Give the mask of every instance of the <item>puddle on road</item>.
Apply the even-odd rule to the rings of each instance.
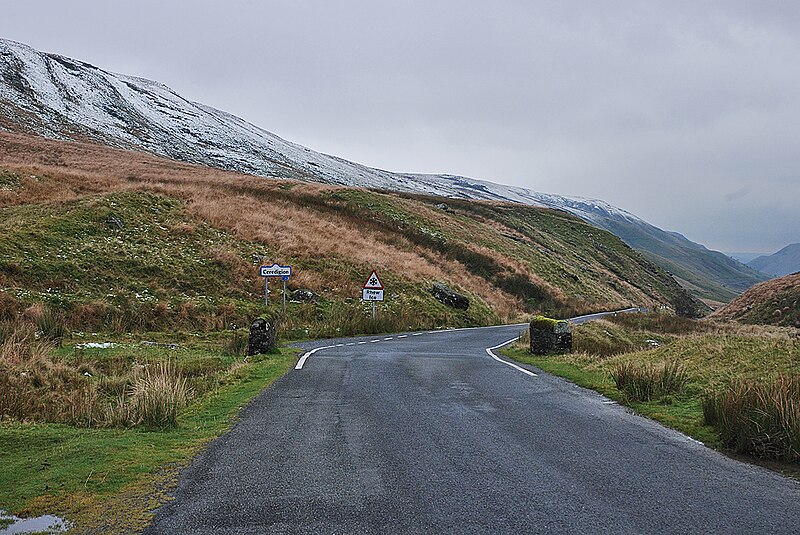
[[[45,515],[33,518],[22,519],[15,516],[6,514],[4,511],[0,510],[0,535],[20,534],[29,533],[49,533],[56,534],[66,532],[70,526],[69,522],[56,516],[50,515]]]

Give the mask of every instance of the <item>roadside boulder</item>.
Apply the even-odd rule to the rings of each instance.
[[[444,284],[436,282],[428,291],[438,300],[450,307],[462,310],[467,310],[469,306],[469,299],[466,297],[452,290]]]
[[[276,346],[276,326],[274,322],[270,322],[262,318],[255,319],[250,327],[250,331],[248,341],[248,348],[247,352],[248,356],[266,353]]]
[[[290,302],[307,302],[316,303],[320,300],[320,296],[311,290],[304,288],[300,288],[290,293],[289,298]]]
[[[541,355],[558,352],[572,352],[572,335],[569,321],[552,319],[542,316],[535,316],[530,323],[530,352],[534,354]]]

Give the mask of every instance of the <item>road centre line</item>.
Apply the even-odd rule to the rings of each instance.
[[[514,364],[506,361],[498,357],[492,350],[500,348],[518,340],[519,336],[495,346],[486,349],[487,354],[497,361],[507,365],[527,375],[534,377],[538,377],[537,374]]]
[[[498,349],[519,339],[519,336],[498,345],[485,349],[488,355],[497,361],[516,369],[525,374],[534,377],[539,376],[535,373],[500,358],[491,350]],[[300,370],[310,356],[318,351],[346,345],[351,346],[356,344],[361,345],[380,342],[380,338],[368,341],[363,341],[319,347],[309,351],[302,356],[295,367],[296,370]],[[420,336],[424,334],[433,334],[459,331],[483,329],[506,327],[513,327],[528,326],[527,322],[509,325],[497,325],[485,327],[472,327],[411,333],[411,336]],[[638,308],[630,308],[613,312],[592,314],[569,319],[568,321],[581,320],[587,318],[603,317],[605,315],[638,311],[643,310]],[[393,340],[393,337],[386,337],[383,341]],[[398,335],[397,338],[405,338],[409,335]]]

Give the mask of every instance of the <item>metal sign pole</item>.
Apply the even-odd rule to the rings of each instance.
[[[285,316],[286,306],[286,278],[284,278],[283,281],[283,312]]]
[[[376,302],[374,301],[372,301],[372,320],[375,321],[376,317]]]
[[[265,277],[265,305],[269,306],[269,296],[268,283],[269,277]]]

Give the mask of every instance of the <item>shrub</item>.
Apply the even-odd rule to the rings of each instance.
[[[716,428],[723,443],[735,451],[769,459],[792,461],[800,461],[800,376],[783,376],[770,383],[764,383],[751,380],[741,380],[731,383],[725,391],[708,394],[704,400],[703,409],[705,422]]]
[[[610,374],[617,388],[629,399],[633,401],[647,401],[668,395],[680,393],[688,382],[688,376],[683,366],[676,361],[665,363],[661,366],[654,366],[650,364],[638,364],[631,362],[623,362],[617,365]]]

